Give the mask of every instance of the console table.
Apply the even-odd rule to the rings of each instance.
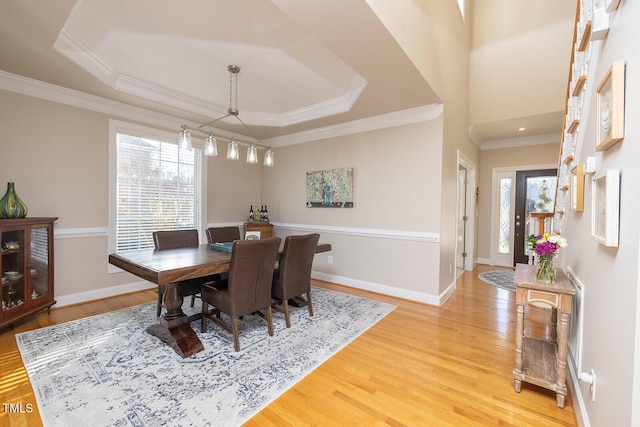
[[[567,340],[569,316],[571,312],[572,297],[575,293],[575,289],[561,269],[556,269],[556,280],[554,284],[543,283],[536,280],[536,265],[517,264],[514,282],[516,289],[517,321],[516,332],[516,351],[514,375],[514,387],[516,392],[520,392],[523,381],[555,391],[558,408],[564,408],[567,393],[566,374]],[[543,304],[552,307],[551,337],[549,341],[526,336],[524,332],[525,312],[525,305],[534,305]]]
[[[261,233],[260,236],[261,239],[272,237],[274,237],[273,224],[265,222],[246,222],[245,225],[245,231],[258,231]]]

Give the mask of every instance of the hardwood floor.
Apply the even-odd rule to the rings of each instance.
[[[473,272],[466,272],[458,279],[456,293],[440,308],[356,290],[324,282],[314,281],[315,285],[389,302],[398,306],[395,310],[273,402],[248,422],[245,426],[448,426],[510,425],[523,426],[577,426],[569,395],[564,409],[556,408],[555,393],[524,383],[520,394],[514,391],[512,370],[514,365],[515,331],[515,294],[486,284],[477,278],[478,273],[494,268],[480,266]],[[0,330],[0,419],[0,426],[41,426],[34,395],[22,363],[14,337],[17,333],[156,300],[156,294],[150,290],[53,310],[49,316],[45,311],[26,320],[10,329]],[[549,333],[543,322],[549,314],[547,309],[527,314],[534,321],[527,325],[527,334],[545,335]],[[24,409],[23,413],[9,412],[7,404],[19,407]]]

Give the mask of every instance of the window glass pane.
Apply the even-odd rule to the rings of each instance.
[[[542,219],[529,217],[531,212],[543,212],[550,213],[554,211],[557,176],[544,176],[542,177],[529,177],[526,181],[526,200],[525,215],[528,220],[529,229],[525,231],[528,234],[539,234],[539,221],[542,220],[546,221],[545,230],[551,229],[550,224],[551,218]],[[533,255],[525,238],[524,245],[524,253],[528,256]]]
[[[512,178],[501,178],[499,184],[499,225],[498,252],[501,254],[510,254],[511,227],[511,219],[510,215],[511,209],[511,196]]]
[[[116,248],[118,252],[138,249],[153,248],[152,232],[158,230],[195,228],[201,230],[201,150],[195,148],[191,151],[180,150],[175,142],[167,142],[118,133],[117,138],[116,241]]]
[[[553,212],[554,206],[554,201],[556,190],[556,176],[547,176],[543,177],[535,177],[527,178],[526,189],[527,206],[526,207],[526,217],[528,217],[531,212]]]

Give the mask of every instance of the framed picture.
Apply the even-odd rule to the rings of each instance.
[[[612,64],[597,89],[596,100],[596,110],[597,114],[596,127],[596,151],[604,151],[624,138],[624,112],[625,66],[624,61],[617,61]]]
[[[618,169],[613,170],[607,170],[605,174],[597,177],[594,177],[592,181],[592,208],[591,231],[593,238],[603,245],[617,248],[619,239],[619,205],[620,183],[620,173]]]
[[[584,166],[581,164],[579,164],[571,170],[570,181],[570,209],[573,211],[582,212],[584,209]]]
[[[306,207],[314,207],[353,208],[353,168],[341,168],[339,169],[333,169],[309,172],[306,175]]]

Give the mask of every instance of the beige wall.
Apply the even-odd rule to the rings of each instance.
[[[479,151],[468,135],[469,117],[469,57],[471,28],[461,18],[456,2],[436,0],[399,0],[392,2],[380,0],[366,0],[439,96],[444,104],[443,126],[442,169],[439,208],[441,213],[440,230],[440,249],[438,263],[440,293],[455,285],[455,247],[457,239],[457,227],[456,220],[457,198],[458,150],[477,167],[479,163]]]
[[[59,216],[57,226],[69,228],[105,226],[107,222],[108,158],[108,118],[104,115],[59,104],[3,91],[0,100],[0,119],[3,136],[0,151],[0,184],[10,181],[16,182],[16,191],[29,208],[28,216]]]
[[[439,292],[437,270],[433,268],[439,250],[437,243],[420,241],[420,236],[426,233],[437,236],[439,232],[440,212],[432,207],[440,198],[442,117],[426,122],[401,126],[279,148],[275,150],[277,167],[263,169],[264,201],[268,204],[271,220],[275,222],[277,235],[295,234],[300,229],[320,232],[322,241],[333,245],[332,253],[316,256],[314,270],[323,274],[322,278],[332,281],[436,303]],[[354,167],[354,208],[306,208],[306,172],[343,167]],[[334,259],[332,265],[327,262],[329,255]]]
[[[478,260],[482,263],[486,263],[490,258],[491,224],[492,190],[493,186],[492,179],[493,170],[497,168],[508,168],[516,170],[535,165],[557,167],[559,158],[559,143],[531,146],[489,150],[482,151],[480,155],[478,211],[479,211],[478,244]]]
[[[571,51],[571,44],[577,3],[572,0],[483,0],[473,5],[473,37],[474,45],[470,55],[470,124],[475,125],[490,122],[546,113],[550,111],[563,111]],[[512,102],[513,95],[528,102]],[[492,99],[491,103],[484,103],[483,99]],[[550,61],[540,61],[541,57]]]

